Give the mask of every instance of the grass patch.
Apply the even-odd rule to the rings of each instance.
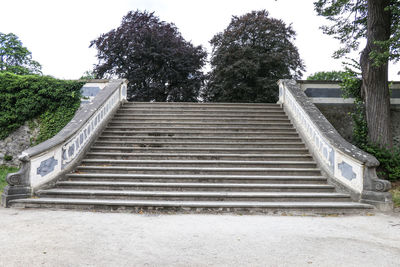
[[[400,183],[395,183],[397,184],[392,184],[393,188],[389,191],[391,192],[394,204],[394,207],[400,207]]]
[[[1,165],[0,168],[0,194],[1,194],[4,188],[7,184],[6,179],[7,174],[10,173],[18,171],[18,168],[16,167],[12,167]]]

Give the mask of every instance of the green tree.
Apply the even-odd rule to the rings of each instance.
[[[392,147],[392,138],[390,116],[390,98],[388,78],[388,60],[398,61],[400,57],[400,23],[400,1],[396,0],[342,0],[338,1],[328,0],[319,0],[314,3],[315,9],[319,15],[327,18],[332,23],[328,26],[322,26],[323,32],[336,38],[344,45],[333,54],[337,58],[343,56],[353,50],[357,50],[361,39],[366,38],[367,42],[360,56],[360,62],[362,77],[361,94],[365,104],[366,117],[368,128],[368,137],[370,142],[384,146]]]
[[[201,46],[194,46],[183,38],[174,24],[162,21],[152,13],[136,11],[131,11],[123,18],[120,26],[92,41],[90,47],[96,47],[98,51],[97,56],[99,61],[94,70],[98,78],[118,76],[129,80],[128,89],[128,96],[130,100],[143,101],[197,101],[200,89],[203,84],[205,76],[201,70],[205,63],[207,54]]]
[[[251,12],[239,17],[233,16],[229,26],[222,32],[215,35],[210,42],[213,48],[211,62],[212,69],[209,74],[209,83],[203,94],[204,101],[231,102],[276,102],[278,95],[278,87],[276,83],[279,79],[292,78],[300,78],[304,70],[304,66],[297,49],[293,43],[295,32],[290,25],[286,26],[284,22],[270,17],[266,10]]]
[[[346,74],[346,72],[342,71],[330,71],[324,72],[326,71],[320,71],[322,72],[317,72],[307,77],[307,80],[315,80],[334,81],[342,81],[344,77]]]
[[[0,32],[0,72],[10,72],[16,74],[22,75],[33,74],[41,74],[41,65],[36,61],[32,60],[32,55],[30,51],[25,47],[23,45],[16,35],[12,33],[6,34]]]

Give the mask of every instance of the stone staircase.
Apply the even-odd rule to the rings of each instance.
[[[13,200],[10,206],[120,210],[150,210],[232,212],[273,212],[285,210],[299,211],[332,212],[360,211],[371,209],[372,206],[351,201],[349,194],[337,193],[333,186],[329,185],[288,118],[281,107],[277,104],[167,103],[135,103],[124,103],[72,174],[68,174],[52,188],[38,191],[34,198]]]

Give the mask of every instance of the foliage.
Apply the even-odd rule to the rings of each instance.
[[[4,187],[7,185],[6,178],[6,177],[8,173],[12,173],[18,171],[18,168],[14,167],[4,166],[6,165],[0,165],[0,193],[3,192]]]
[[[75,114],[80,105],[80,101],[77,101],[73,103],[68,103],[68,105],[64,104],[64,103],[57,107],[53,107],[49,109],[39,116],[39,134],[34,144],[38,144],[47,140],[54,136],[63,128],[69,123]]]
[[[394,207],[400,207],[400,186],[398,186],[389,191],[391,192],[394,205]]]
[[[0,32],[0,72],[11,72],[15,74],[23,75],[32,74],[41,74],[41,65],[36,61],[32,60],[32,55],[30,51],[25,47],[23,45],[16,35],[12,33],[6,34]]]
[[[93,70],[88,70],[90,71],[85,71],[83,75],[80,78],[80,80],[89,80],[96,79],[96,75]]]
[[[194,46],[183,38],[175,25],[161,20],[152,13],[136,11],[131,11],[123,18],[120,26],[92,41],[90,47],[96,47],[98,51],[97,56],[99,61],[94,70],[97,76],[101,78],[116,76],[129,79],[128,96],[130,100],[141,101],[197,101],[198,93],[204,81],[205,77],[201,70],[205,63],[207,54],[201,46]]]
[[[319,0],[313,3],[318,15],[326,17],[332,23],[328,26],[321,26],[322,29],[325,34],[332,35],[344,45],[334,53],[334,57],[337,58],[346,54],[353,50],[358,50],[361,39],[367,37],[367,17],[368,13],[367,6],[367,0],[342,0],[338,1],[326,0]],[[375,41],[375,43],[384,52],[373,50],[370,55],[378,65],[387,62],[387,60],[399,61],[400,57],[400,2],[397,0],[389,0],[389,5],[387,9],[391,11],[391,31],[390,38],[385,41]]]
[[[380,165],[377,170],[377,174],[382,178],[387,179],[391,181],[395,181],[400,180],[400,147],[396,147],[390,148],[380,147],[379,145],[368,143],[361,148],[376,157],[380,163]]]
[[[269,17],[268,11],[262,10],[248,13],[239,17],[233,16],[229,26],[222,32],[215,35],[210,42],[213,48],[211,63],[212,69],[209,75],[210,80],[203,94],[204,101],[233,102],[277,102],[278,88],[277,84],[278,79],[293,78],[300,78],[304,70],[304,66],[297,49],[293,43],[295,32],[290,25],[286,26],[284,21]]]
[[[358,73],[347,67],[341,83],[342,95],[346,98],[354,98],[354,103],[355,107],[353,112],[351,114],[354,124],[353,133],[353,143],[360,148],[376,157],[380,163],[378,170],[378,176],[393,181],[400,180],[400,147],[389,148],[380,146],[369,141],[368,136],[368,129],[365,114],[365,104],[361,96],[361,81]]]
[[[4,139],[14,130],[23,125],[25,121],[32,119],[48,111],[55,111],[61,107],[65,107],[69,108],[74,107],[80,100],[80,89],[83,85],[83,82],[59,80],[48,76],[30,75],[21,76],[10,73],[0,73],[0,139]]]
[[[399,47],[400,35],[400,1],[396,0],[342,0],[338,1],[328,0],[319,0],[313,3],[317,13],[331,21],[331,25],[322,27],[325,34],[332,35],[339,40],[343,45],[340,49],[335,52],[334,57],[340,57],[353,50],[354,51],[358,49],[360,40],[366,38],[366,44],[360,55],[360,62],[362,78],[362,96],[365,102],[365,111],[367,120],[368,132],[368,137],[371,142],[378,144],[382,147],[393,145],[390,117],[390,98],[388,82],[388,61],[392,60],[396,61],[400,59],[400,51]]]
[[[326,71],[328,72],[320,71],[322,72],[317,72],[307,77],[307,80],[327,81],[341,81],[345,78],[342,76],[346,75],[346,72],[342,71]]]

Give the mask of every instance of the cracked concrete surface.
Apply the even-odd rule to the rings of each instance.
[[[0,266],[231,266],[396,266],[400,265],[400,214],[377,214],[373,216],[344,216],[338,217],[235,215],[153,214],[105,213],[78,211],[59,211],[32,209],[21,210],[0,208]]]

